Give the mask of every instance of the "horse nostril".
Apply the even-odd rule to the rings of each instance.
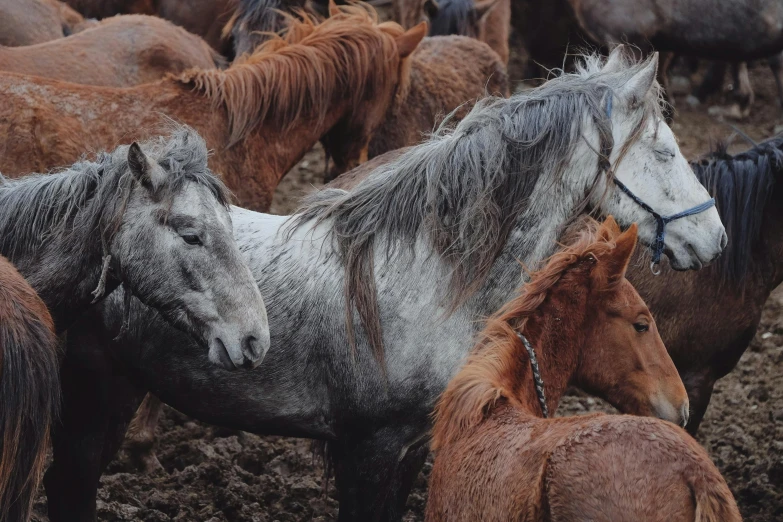
[[[720,243],[720,249],[723,250],[727,245],[728,241],[728,237],[726,231],[724,230],[721,236]]]
[[[261,354],[261,350],[260,345],[256,337],[251,335],[244,338],[242,342],[242,346],[244,353],[254,358],[258,358]]]

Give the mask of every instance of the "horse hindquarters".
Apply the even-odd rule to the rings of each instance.
[[[0,302],[0,405],[0,520],[19,521],[28,521],[34,499],[44,468],[52,421],[59,406],[60,394],[57,341],[51,329],[36,319],[23,321],[21,325],[8,324],[19,320],[18,313],[26,314],[18,302]],[[4,307],[9,305],[13,313],[6,316]],[[9,298],[0,290],[0,301]],[[0,281],[0,285],[7,285],[8,281]]]
[[[636,520],[647,522],[740,522],[741,518],[731,492],[717,469],[699,444],[677,426],[657,419],[626,416],[602,416],[598,420],[577,427],[551,454],[546,475],[545,491],[551,522],[563,522],[579,519],[588,519],[597,521]]]

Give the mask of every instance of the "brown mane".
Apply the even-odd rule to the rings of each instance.
[[[521,350],[525,352],[516,333],[524,330],[527,320],[543,303],[551,290],[567,271],[584,261],[597,258],[614,248],[620,229],[612,218],[602,225],[587,217],[583,222],[585,226],[558,252],[549,258],[544,268],[532,274],[529,282],[522,287],[518,296],[507,303],[489,319],[467,361],[451,381],[439,400],[433,415],[434,421],[432,448],[436,450],[459,437],[462,432],[479,424],[498,399],[504,398],[512,402],[516,401],[515,395],[508,389],[506,377],[515,366]],[[620,281],[599,282],[600,288],[608,288]]]
[[[265,120],[277,121],[283,130],[304,116],[324,117],[331,101],[338,97],[344,97],[353,105],[389,88],[398,78],[397,66],[399,62],[395,38],[403,34],[403,29],[396,23],[378,23],[377,13],[370,7],[354,5],[339,7],[339,12],[319,25],[311,15],[300,13],[298,18],[292,17],[284,36],[274,35],[251,55],[243,58],[226,70],[190,70],[176,77],[177,81],[194,86],[217,104],[225,106],[229,116],[230,146],[238,142],[256,125]],[[341,73],[339,64],[353,64]]]

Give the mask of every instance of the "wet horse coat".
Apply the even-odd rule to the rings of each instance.
[[[658,416],[682,423],[687,421],[688,397],[657,330],[650,311],[624,276],[637,240],[634,226],[622,235],[611,217],[599,227],[592,223],[540,270],[532,275],[520,294],[489,319],[465,365],[450,382],[435,408],[432,447],[438,451],[430,478],[426,522],[508,521],[545,522],[582,520],[658,522],[740,521],[739,512],[727,485],[702,448],[680,429],[664,421],[623,416],[592,415],[563,418],[542,418],[555,409],[568,384],[593,392],[627,413]]]
[[[172,119],[195,127],[214,151],[209,166],[222,174],[242,205],[261,210],[268,208],[278,182],[318,140],[334,132],[330,154],[351,167],[360,161],[373,131],[381,122],[402,78],[403,62],[423,37],[423,27],[406,32],[395,24],[378,24],[374,14],[360,7],[348,7],[319,26],[309,19],[298,22],[285,38],[272,39],[247,59],[226,70],[194,70],[153,83],[124,89],[83,86],[9,73],[0,74],[0,129],[14,136],[0,145],[0,171],[11,176],[70,164],[87,151],[109,148],[124,140],[146,138]]]
[[[0,71],[19,73],[86,85],[125,87],[148,83],[161,79],[168,73],[179,73],[191,68],[212,69],[218,66],[225,66],[225,60],[199,38],[168,22],[154,17],[134,15],[111,18],[73,36],[36,45],[10,48],[0,47]]]
[[[519,259],[532,267],[552,251],[563,224],[590,205],[627,223],[641,221],[642,238],[652,243],[656,227],[644,211],[610,184],[597,151],[604,150],[615,167],[612,171],[666,213],[699,204],[708,197],[679,153],[672,133],[660,119],[652,62],[629,66],[619,53],[604,67],[595,57],[578,73],[559,78],[534,91],[482,102],[453,129],[445,130],[374,173],[354,191],[323,190],[293,220],[234,209],[235,233],[268,303],[274,346],[263,363],[267,371],[207,375],[203,359],[190,353],[187,339],[161,325],[141,307],[132,307],[133,329],[115,343],[119,301],[109,300],[98,317],[92,316],[71,332],[68,363],[75,376],[84,375],[96,355],[109,353],[120,367],[134,368],[129,390],[114,388],[106,413],[134,408],[148,389],[190,416],[249,431],[318,438],[328,441],[334,458],[343,520],[399,519],[410,487],[428,450],[429,414],[436,399],[467,353],[480,319],[500,307],[520,280]],[[679,242],[685,238],[707,260],[719,252],[726,238],[713,210],[673,224],[666,246],[679,268],[695,266],[698,260]],[[77,449],[88,439],[96,452],[113,455],[130,414],[107,433],[72,424],[63,427]],[[75,481],[82,489],[69,495],[69,513],[90,513],[101,465],[88,471],[95,481]],[[616,98],[611,118],[605,110],[607,95]],[[676,192],[663,192],[661,181],[680,188]],[[163,377],[177,367],[177,383]],[[100,382],[80,379],[81,386],[102,386]],[[95,330],[104,321],[106,331]]]

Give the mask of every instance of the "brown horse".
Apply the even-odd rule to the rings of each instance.
[[[32,45],[64,37],[90,27],[94,22],[85,19],[66,4],[57,0],[0,0],[0,45],[7,46],[21,46]]]
[[[49,440],[50,427],[59,405],[60,391],[58,364],[58,344],[54,332],[53,321],[44,303],[26,281],[4,257],[0,256],[0,400],[3,404],[0,408],[0,520],[24,522],[29,519],[34,498],[44,469]]]
[[[679,420],[678,410],[687,409],[687,395],[657,331],[651,313],[624,275],[636,244],[636,226],[622,234],[611,217],[595,232],[595,225],[548,262],[523,289],[521,295],[505,305],[488,323],[466,364],[451,381],[436,407],[432,443],[438,454],[431,475],[426,521],[592,521],[728,522],[742,520],[729,488],[703,449],[681,429],[663,420],[598,414],[556,419],[541,419],[556,408],[569,383],[603,397],[623,411],[640,415],[656,415]]]
[[[127,15],[109,18],[82,32],[71,37],[25,47],[0,47],[0,70],[88,85],[123,87],[153,82],[162,78],[168,73],[180,73],[190,68],[211,69],[216,67],[225,67],[225,60],[200,38],[164,20],[155,17],[139,15]]]
[[[223,37],[222,30],[236,8],[237,0],[64,0],[72,7],[86,17],[101,19],[121,14],[135,14],[156,15],[184,28],[191,33],[201,36],[208,44],[223,55],[229,54],[230,48],[230,42]]]
[[[83,86],[9,73],[0,74],[0,129],[10,138],[0,145],[0,171],[13,176],[32,171],[42,171],[74,161],[86,151],[112,147],[115,143],[145,138],[168,117],[193,126],[215,152],[210,161],[211,168],[222,174],[242,205],[258,210],[267,210],[278,181],[319,139],[326,135],[332,156],[345,165],[357,164],[366,152],[372,133],[382,121],[401,83],[407,82],[405,60],[422,40],[426,27],[418,27],[406,32],[395,23],[378,24],[375,12],[359,6],[342,7],[329,19],[318,26],[309,18],[293,22],[285,38],[277,37],[265,43],[253,55],[225,70],[194,70],[154,83],[123,89]]]
[[[496,54],[484,43],[462,36],[426,37],[413,54],[410,61],[410,82],[399,90],[383,122],[374,134],[369,146],[368,158],[373,158],[390,151],[417,144],[426,138],[426,134],[433,131],[448,114],[450,123],[456,123],[468,113],[476,101],[488,95],[507,96],[509,91],[506,70]],[[348,170],[346,165],[335,163],[335,168],[327,177],[327,181]],[[328,149],[330,144],[324,140]]]

